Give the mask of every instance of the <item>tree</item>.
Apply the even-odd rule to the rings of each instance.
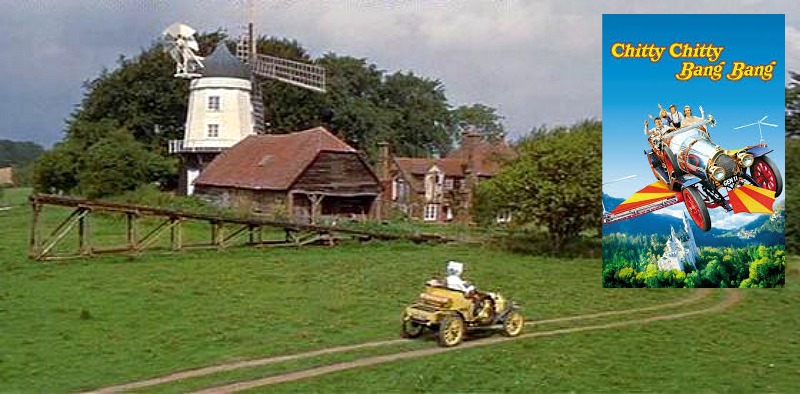
[[[458,143],[460,141],[461,131],[474,131],[480,133],[486,139],[490,141],[501,140],[505,137],[505,130],[502,121],[503,117],[498,113],[497,109],[479,103],[467,106],[465,105],[460,106],[450,111],[448,123],[452,130],[451,132]]]
[[[0,140],[0,167],[6,167],[10,166],[16,168],[25,166],[36,160],[45,151],[40,145],[27,141],[23,142],[7,140]]]
[[[119,194],[135,189],[139,186],[157,180],[163,180],[174,171],[175,161],[166,159],[148,149],[141,143],[135,140],[131,134],[122,128],[115,131],[91,146],[86,152],[82,169],[78,175],[80,190],[84,195],[90,198],[96,198]]]
[[[483,210],[512,209],[517,223],[533,223],[546,228],[550,239],[555,248],[560,250],[566,243],[578,236],[581,231],[598,226],[601,213],[600,195],[601,171],[601,125],[599,121],[584,121],[568,128],[561,127],[550,130],[542,130],[519,143],[519,157],[507,165],[491,180],[479,184],[478,203],[489,205]],[[485,196],[493,196],[486,201]]]
[[[786,130],[787,136],[800,136],[800,73],[790,72],[790,81],[786,89],[785,99],[786,117]]]
[[[17,186],[27,186],[31,185],[32,179],[33,164],[44,152],[43,147],[35,143],[26,141],[22,142],[7,140],[0,140],[0,167],[5,167],[10,166],[13,168],[12,177],[13,184]]]
[[[786,184],[792,185],[796,184],[800,175],[800,162],[794,158],[800,157],[800,138],[800,73],[790,72],[790,82],[786,89],[786,128],[787,136],[794,137],[787,140],[787,148],[786,157],[791,159],[786,161]],[[786,193],[786,244],[787,250],[796,253],[800,252],[800,192],[795,188],[787,188]]]
[[[34,165],[33,184],[35,190],[39,192],[43,192],[55,194],[68,193],[76,189],[78,184],[78,176],[81,159],[84,149],[78,142],[68,139],[55,145],[54,148],[44,153]]]

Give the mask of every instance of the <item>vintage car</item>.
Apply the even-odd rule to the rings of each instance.
[[[414,303],[406,308],[402,320],[402,336],[408,338],[416,338],[422,335],[426,328],[437,333],[439,345],[445,347],[456,346],[461,342],[468,331],[493,329],[500,330],[506,336],[516,336],[520,334],[524,325],[524,320],[519,311],[520,307],[514,302],[508,300],[499,294],[473,292],[469,294],[459,291],[446,288],[443,283],[437,280],[427,282],[425,290]]]
[[[705,232],[712,228],[708,208],[724,207],[728,212],[733,209],[729,202],[728,192],[740,187],[746,183],[773,191],[776,198],[782,193],[783,181],[777,165],[766,155],[771,152],[766,143],[730,150],[723,149],[712,141],[708,128],[715,126],[716,121],[709,113],[708,117],[697,123],[661,134],[653,133],[647,138],[652,149],[644,151],[654,176],[665,183],[673,190],[681,193],[688,212],[697,226]]]

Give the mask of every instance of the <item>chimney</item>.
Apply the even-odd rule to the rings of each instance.
[[[378,171],[378,175],[381,179],[381,181],[385,181],[389,178],[390,164],[390,150],[389,143],[385,141],[382,141],[377,143],[379,151],[378,164],[379,168]]]
[[[379,179],[381,190],[379,201],[376,218],[383,219],[387,217],[390,210],[392,187],[392,181],[390,172],[391,160],[391,156],[389,143],[385,141],[381,141],[377,143],[379,151],[378,154],[378,169],[377,174]]]
[[[467,161],[468,166],[472,172],[476,171],[476,160],[479,159],[475,157],[475,150],[481,139],[481,134],[477,133],[472,129],[462,132],[461,147],[461,151],[463,152],[463,156]]]

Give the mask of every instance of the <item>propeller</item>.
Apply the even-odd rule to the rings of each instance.
[[[778,127],[778,125],[764,122],[763,121],[769,117],[765,116],[756,122],[736,127],[732,130],[738,130],[747,127],[755,125],[758,125],[758,127],[760,138],[760,143],[764,143],[763,135],[761,127],[762,125],[767,126],[774,127]]]

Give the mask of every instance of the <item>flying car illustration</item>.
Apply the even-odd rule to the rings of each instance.
[[[657,181],[641,190],[615,208],[612,212],[604,214],[602,223],[606,224],[639,216],[680,202],[684,203],[691,218],[701,230],[708,231],[712,227],[708,209],[721,207],[730,212],[758,212],[771,213],[774,200],[783,192],[783,180],[777,165],[766,155],[772,151],[762,139],[759,144],[731,150],[724,149],[712,141],[709,131],[717,122],[710,113],[705,119],[691,125],[662,133],[651,133],[647,139],[651,149],[645,150],[645,156]]]

